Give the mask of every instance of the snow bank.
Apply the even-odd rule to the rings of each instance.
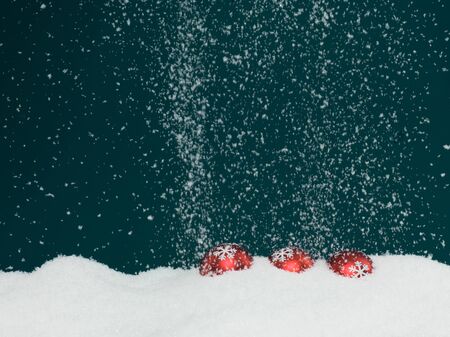
[[[318,261],[313,268],[301,274],[288,273],[274,268],[263,258],[256,258],[252,270],[231,272],[215,278],[201,277],[196,270],[176,270],[161,268],[133,276],[125,275],[111,270],[101,264],[77,257],[61,257],[45,264],[33,273],[0,273],[0,336],[11,337],[112,337],[116,336],[127,337],[202,337],[233,336],[252,337],[277,336],[336,337],[340,336],[429,337],[450,337],[450,267],[427,259],[414,256],[373,257],[376,268],[374,274],[364,279],[356,280],[339,277],[328,270],[324,261]]]

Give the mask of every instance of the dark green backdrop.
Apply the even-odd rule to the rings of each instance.
[[[369,253],[411,253],[428,256],[450,264],[449,196],[450,140],[450,83],[448,59],[450,8],[441,1],[404,1],[193,1],[15,1],[7,0],[0,8],[0,156],[3,166],[0,178],[0,270],[31,270],[59,254],[77,254],[97,260],[119,270],[131,273],[162,265],[192,266],[208,247],[226,240],[244,244],[254,254],[267,255],[274,248],[297,243],[319,258],[343,248],[363,249]]]

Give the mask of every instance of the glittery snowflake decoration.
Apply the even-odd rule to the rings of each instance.
[[[293,257],[294,252],[292,248],[283,248],[276,251],[272,254],[272,261],[275,262],[283,262]]]
[[[219,260],[223,260],[227,258],[234,258],[236,251],[236,250],[232,245],[228,244],[226,244],[216,247],[212,253],[215,256],[219,258]]]
[[[349,271],[353,274],[349,277],[354,278],[360,278],[364,277],[369,274],[369,266],[360,262],[361,261],[358,261],[354,263],[354,265],[349,268]]]

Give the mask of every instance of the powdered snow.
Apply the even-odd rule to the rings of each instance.
[[[369,336],[392,337],[450,337],[450,266],[416,256],[373,256],[375,269],[373,274],[363,279],[348,279],[333,274],[323,261],[317,261],[314,267],[301,274],[284,272],[271,266],[265,258],[257,257],[252,268],[246,271],[230,272],[218,277],[201,277],[197,270],[179,270],[160,268],[132,276],[116,272],[99,263],[77,257],[61,257],[46,263],[33,273],[8,272],[0,274],[0,336],[11,337],[184,337],[255,336],[356,337]]]

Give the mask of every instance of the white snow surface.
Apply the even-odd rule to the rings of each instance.
[[[230,272],[218,277],[201,277],[196,269],[186,270],[159,268],[133,276],[114,271],[99,263],[78,257],[60,257],[47,263],[32,273],[10,272],[0,274],[0,336],[9,337],[176,337],[257,337],[293,336],[360,337],[450,337],[450,266],[417,256],[372,256],[375,266],[374,273],[363,279],[349,279],[332,274],[324,261],[317,261],[314,267],[300,274],[284,272],[270,265],[266,258],[256,257],[252,268],[246,271]]]

